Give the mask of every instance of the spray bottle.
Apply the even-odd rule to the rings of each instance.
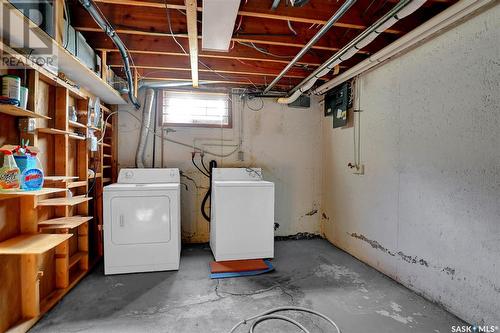
[[[16,163],[12,153],[10,150],[1,150],[4,154],[4,161],[3,165],[0,169],[0,191],[8,190],[12,190],[19,189],[20,183],[19,178],[20,180],[20,171]]]

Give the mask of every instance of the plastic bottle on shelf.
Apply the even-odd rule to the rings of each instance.
[[[44,176],[43,169],[39,160],[35,153],[31,153],[31,155],[27,155],[29,167],[24,169],[21,174],[21,189],[26,190],[38,190],[42,188],[44,183]]]
[[[20,185],[20,171],[15,161],[11,151],[7,150],[1,150],[4,154],[4,161],[3,165],[0,169],[0,191],[10,190],[14,190],[19,189]]]

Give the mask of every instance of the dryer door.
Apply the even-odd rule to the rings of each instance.
[[[171,241],[171,223],[172,217],[171,204],[171,200],[169,196],[159,194],[146,197],[142,196],[134,196],[132,192],[127,195],[112,198],[111,203],[111,241],[117,245],[122,245],[162,243]]]

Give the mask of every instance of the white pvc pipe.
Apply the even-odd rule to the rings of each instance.
[[[498,2],[495,0],[461,0],[405,35],[362,62],[351,68],[334,79],[327,82],[314,90],[313,94],[324,94],[329,90],[367,71],[385,61],[411,49],[418,44],[437,36],[461,20],[476,13],[480,10],[488,6]]]

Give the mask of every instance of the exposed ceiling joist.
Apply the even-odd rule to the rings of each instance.
[[[251,43],[255,44],[270,45],[285,46],[290,47],[303,48],[305,44],[274,41],[253,39],[249,38],[242,38],[236,37],[231,40],[237,42]],[[126,29],[115,29],[116,33],[121,34],[139,35],[146,36],[171,37],[172,36],[170,33],[145,31]],[[102,32],[102,30],[98,28],[88,27],[75,27],[75,30],[79,31],[94,32]],[[315,45],[311,47],[313,49],[331,51],[338,51],[340,48],[324,46]],[[174,37],[179,38],[189,38],[187,34],[173,34]],[[369,52],[363,51],[359,51],[360,54],[365,54]],[[201,36],[197,37],[201,39]]]
[[[225,70],[216,70],[218,73],[227,74],[243,75],[250,76],[272,77],[276,76],[276,73],[256,72],[237,71]],[[190,68],[169,67],[155,66],[145,66],[140,65],[136,66],[133,66],[133,68],[147,70],[182,71],[190,71]],[[298,78],[302,79],[304,77],[300,75],[285,75],[284,77],[294,78]],[[199,68],[199,72],[209,72],[209,73],[213,72],[212,70],[203,68]],[[114,64],[109,67],[116,68],[123,68],[123,65],[119,64]]]
[[[198,58],[213,58],[226,59],[246,61],[257,61],[279,63],[284,64],[288,64],[290,60],[284,60],[268,58],[243,57],[226,55],[224,54],[219,55],[203,54],[199,53]],[[165,52],[159,51],[137,50],[132,50],[128,49],[129,53],[134,54],[153,54],[158,55],[177,56],[181,56],[185,57],[190,56],[180,52]],[[312,66],[316,67],[322,63],[316,62],[303,62],[300,61],[296,63],[300,65]],[[117,53],[120,51],[117,49],[98,48],[95,50],[111,53]]]
[[[189,43],[189,50],[191,69],[191,75],[192,79],[193,87],[198,88],[198,43],[197,20],[197,0],[185,0],[186,10],[187,23],[187,27]]]
[[[275,20],[287,21],[300,23],[324,25],[327,21],[311,17],[301,17],[286,15],[240,10],[237,15],[248,17],[261,18]],[[165,8],[165,4],[163,3],[143,1],[123,0],[95,0],[95,2],[118,5],[135,6],[155,8]],[[366,25],[343,22],[336,22],[334,26],[351,29],[360,30],[366,29]],[[186,6],[174,4],[167,4],[167,9],[182,10],[186,10]],[[388,29],[384,33],[396,34],[400,34],[401,31],[392,29]],[[201,12],[203,7],[197,7],[197,11]]]

